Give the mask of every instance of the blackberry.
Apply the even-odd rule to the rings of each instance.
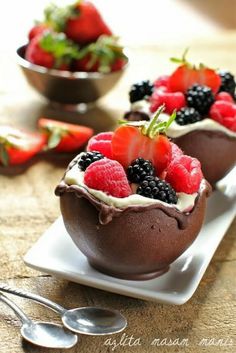
[[[227,92],[234,98],[236,83],[234,77],[230,72],[225,71],[221,71],[218,73],[221,79],[221,85],[219,89],[219,93],[220,92],[222,91]]]
[[[147,96],[151,96],[153,92],[153,86],[148,79],[147,81],[143,81],[133,84],[129,93],[130,102],[133,103],[140,100],[144,99]]]
[[[199,121],[203,119],[202,118],[198,111],[191,107],[183,107],[185,108],[181,108],[176,114],[176,122],[180,125],[185,125],[194,123]]]
[[[82,171],[85,171],[88,166],[94,162],[104,158],[104,155],[99,152],[95,151],[91,151],[93,152],[87,152],[83,154],[82,155],[79,160],[78,163],[79,166]]]
[[[137,190],[137,194],[150,198],[155,199],[171,204],[176,204],[178,199],[175,191],[169,183],[165,182],[165,181],[153,176],[147,176],[141,183]]]
[[[152,176],[154,173],[154,168],[151,162],[151,161],[143,159],[144,158],[138,158],[134,160],[128,168],[127,171],[128,180],[131,182],[136,183],[140,183],[144,178],[148,176]]]
[[[186,95],[187,105],[194,108],[202,115],[207,114],[210,108],[214,101],[214,96],[212,91],[209,87],[201,85],[195,84],[194,85],[190,87],[187,91]]]
[[[151,119],[149,115],[147,113],[139,111],[131,111],[133,110],[126,112],[124,116],[124,119],[128,121],[141,121],[145,120],[146,121],[150,121]]]

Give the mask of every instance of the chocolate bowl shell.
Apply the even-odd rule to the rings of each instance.
[[[204,176],[213,187],[216,182],[224,177],[234,166],[236,162],[236,137],[231,137],[222,132],[214,131],[196,130],[198,131],[191,132],[177,138],[174,138],[173,141],[175,143],[183,150],[185,154],[192,156],[200,160]]]
[[[201,185],[201,189],[195,203],[193,210],[188,214],[184,214],[173,208],[159,203],[146,206],[130,206],[122,210],[109,206],[95,198],[84,188],[74,185],[68,186],[63,180],[56,189],[56,195],[60,196],[60,206],[65,226],[72,239],[94,268],[109,275],[130,280],[143,280],[153,278],[167,271],[170,264],[182,254],[192,243],[198,235],[204,219],[206,200],[210,190],[209,184],[204,180]]]

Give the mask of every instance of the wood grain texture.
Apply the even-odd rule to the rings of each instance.
[[[58,199],[53,194],[54,189],[61,177],[68,162],[73,156],[48,157],[40,156],[24,170],[17,168],[7,172],[0,168],[0,279],[10,285],[23,288],[48,297],[69,308],[87,305],[95,305],[111,307],[121,311],[127,318],[129,325],[125,332],[128,337],[140,338],[141,345],[132,347],[119,345],[114,351],[112,346],[104,345],[106,338],[83,336],[79,345],[67,351],[72,353],[109,352],[145,353],[150,352],[183,352],[198,353],[202,352],[229,353],[236,351],[236,288],[235,284],[236,272],[236,220],[232,224],[215,255],[193,298],[183,306],[170,306],[147,302],[105,292],[52,277],[27,268],[22,261],[24,255],[40,236],[59,215]],[[131,48],[131,67],[116,88],[95,107],[84,115],[59,111],[52,108],[28,87],[13,62],[4,60],[4,70],[9,70],[9,79],[13,79],[20,93],[14,94],[12,87],[1,93],[0,123],[10,123],[34,129],[38,117],[43,114],[52,117],[85,124],[94,127],[96,131],[113,129],[117,119],[122,117],[122,112],[128,108],[127,93],[130,83],[140,78],[153,78],[159,74],[170,71],[173,65],[168,62],[168,57],[181,52],[183,47],[170,48],[164,46],[158,47]],[[196,42],[193,47],[193,57],[204,62],[213,64],[214,67],[226,67],[236,73],[235,55],[236,51],[234,36],[226,35],[222,41],[217,43],[212,41]],[[21,342],[19,331],[19,322],[8,308],[0,303],[0,353],[43,353],[56,351],[36,348]],[[34,319],[45,319],[59,321],[58,316],[36,304],[17,298],[16,302]],[[150,344],[156,338],[189,339],[189,347],[167,346],[157,347]],[[213,346],[203,347],[198,344],[203,338],[228,339],[233,340],[233,346]],[[119,334],[111,338],[120,340],[123,334]]]

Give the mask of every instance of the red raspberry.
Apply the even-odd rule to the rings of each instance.
[[[92,137],[89,141],[87,147],[87,151],[97,151],[101,153],[106,157],[112,159],[111,141],[114,133],[112,132],[103,132],[105,133],[100,133]]]
[[[171,142],[172,157],[171,160],[173,160],[183,155],[183,152],[175,143]]]
[[[171,158],[170,163],[177,158],[183,155],[183,152],[175,143],[171,142],[170,141],[171,149]],[[166,178],[167,173],[167,169],[166,169],[158,176],[162,179],[165,180]]]
[[[236,132],[236,105],[232,103],[224,101],[216,101],[211,107],[210,109],[209,116],[214,120],[223,125],[227,128],[235,132]]]
[[[235,102],[234,101],[231,95],[227,92],[221,92],[217,94],[215,98],[216,101],[226,101],[231,103]]]
[[[177,92],[171,93],[162,91],[158,89],[158,90],[154,91],[154,92],[150,98],[150,103],[151,103],[150,107],[150,111],[153,113],[163,104],[165,104],[165,112],[168,114],[172,114],[172,113],[175,109],[178,110],[185,106],[186,106],[185,95],[181,92]]]
[[[153,83],[155,88],[164,87],[166,87],[167,89],[169,80],[169,75],[163,75],[159,77],[153,82],[155,83]]]
[[[120,198],[127,197],[131,195],[131,191],[126,174],[122,166],[119,162],[105,158],[97,161],[91,164],[86,170],[84,174],[84,182],[88,187],[93,189],[102,191],[112,196]]]
[[[174,159],[169,165],[167,169],[166,177],[166,181],[169,182],[176,192],[182,192],[190,194],[197,192],[199,188],[203,175],[201,170],[201,166],[200,162],[196,159],[186,155],[182,155]]]

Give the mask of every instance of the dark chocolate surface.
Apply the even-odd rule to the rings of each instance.
[[[236,138],[229,136],[222,132],[214,131],[196,130],[196,131],[188,133],[180,137],[173,139],[173,142],[177,144],[184,152],[186,154],[194,157],[200,160],[202,166],[202,170],[205,177],[212,186],[214,186],[216,182],[222,178],[233,168],[236,163]]]
[[[186,250],[197,237],[203,222],[205,213],[206,199],[210,191],[210,186],[204,179],[193,209],[190,213],[183,213],[174,208],[158,203],[150,205],[130,206],[124,209],[120,209],[107,205],[93,196],[86,190],[76,185],[67,186],[63,179],[56,189],[56,193],[60,198],[61,210],[65,226],[73,241],[87,258],[90,264],[99,270],[110,275],[127,279],[149,279],[167,271],[170,264]],[[70,169],[77,161],[75,160],[69,165]]]

